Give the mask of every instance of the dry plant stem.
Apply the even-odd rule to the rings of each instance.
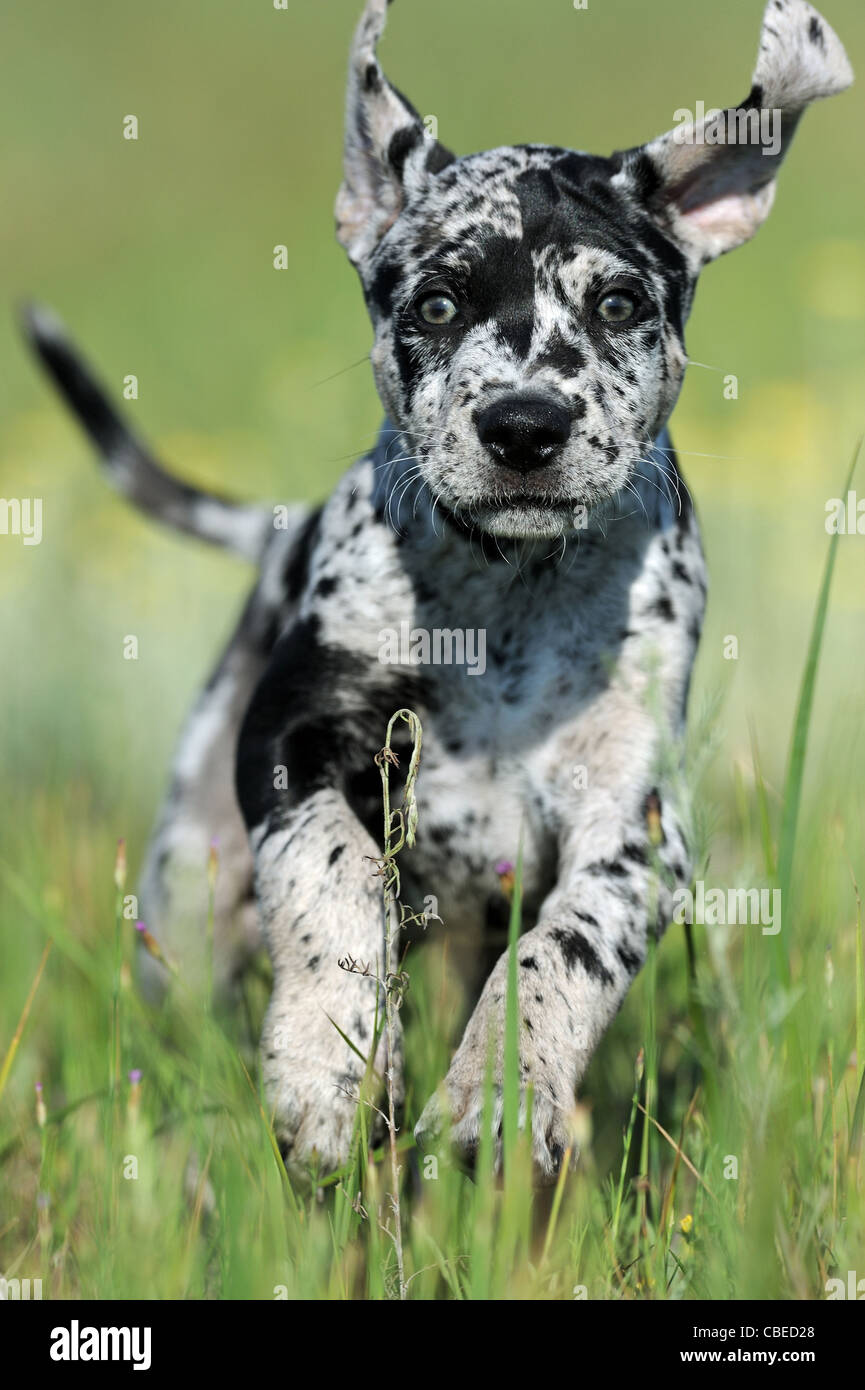
[[[394,1215],[393,1243],[396,1253],[400,1300],[407,1298],[402,1235],[394,1080],[394,1061],[396,1041],[396,1017],[407,981],[405,975],[396,973],[394,956],[399,934],[406,917],[400,902],[400,876],[396,857],[404,847],[414,845],[417,822],[417,812],[414,789],[419,765],[422,731],[419,719],[412,710],[402,709],[394,714],[388,723],[385,744],[376,759],[381,774],[384,818],[384,846],[382,863],[384,928],[385,936],[384,990],[387,1057],[386,1071],[389,1139],[392,1177],[391,1203]],[[400,762],[391,745],[394,728],[399,719],[408,724],[413,744],[412,753],[400,808],[392,810],[390,802],[389,773],[391,765],[398,766]]]

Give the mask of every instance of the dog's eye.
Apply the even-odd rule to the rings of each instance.
[[[420,317],[427,323],[434,326],[444,326],[450,324],[457,316],[459,311],[455,302],[445,294],[438,293],[427,296],[420,301],[417,307]]]
[[[620,291],[616,291],[604,295],[597,305],[597,312],[601,318],[610,323],[624,323],[632,317],[636,309],[636,302],[629,294]]]

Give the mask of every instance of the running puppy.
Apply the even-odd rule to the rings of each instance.
[[[382,961],[381,887],[369,863],[381,855],[379,780],[373,760],[392,712],[410,705],[424,721],[419,840],[402,873],[409,902],[435,893],[448,930],[481,929],[505,910],[497,864],[522,847],[526,929],[519,945],[520,1057],[525,1090],[532,1088],[532,1144],[539,1176],[553,1178],[569,1145],[572,1098],[594,1051],[692,871],[676,755],[707,588],[697,524],[665,429],[687,366],[683,330],[701,268],[754,235],[771,207],[777,173],[805,106],[847,87],[852,72],[835,33],[804,0],[770,0],[750,92],[741,105],[608,158],[533,144],[457,158],[427,133],[418,114],[384,76],[377,55],[387,0],[368,0],[351,52],[343,184],[337,202],[338,237],[359,274],[374,330],[373,369],[387,419],[374,452],[353,465],[323,508],[273,527],[273,512],[201,497],[171,480],[128,435],[54,326],[38,312],[31,325],[38,350],[128,493],[170,521],[261,560],[261,576],[225,655],[189,721],[144,878],[145,914],[175,952],[186,923],[204,923],[203,854],[215,834],[221,845],[217,935],[226,981],[263,929],[275,979],[262,1039],[263,1071],[285,1154],[332,1168],[347,1157],[361,1065],[333,1023],[365,1054],[372,1046],[377,986],[341,971],[338,958]],[[506,960],[494,963],[447,1075],[416,1126],[422,1144],[446,1132],[467,1156],[477,1147],[489,1040],[501,1069]],[[773,113],[773,144],[760,142],[760,113]]]

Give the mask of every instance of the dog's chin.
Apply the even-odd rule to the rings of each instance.
[[[537,502],[524,502],[472,507],[472,518],[476,527],[492,537],[506,539],[555,540],[574,531],[575,504],[568,503],[556,504]]]

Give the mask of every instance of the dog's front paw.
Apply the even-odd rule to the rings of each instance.
[[[573,1041],[580,1035],[569,1012],[539,997],[537,947],[532,956],[524,955],[518,983],[519,1055],[519,1127],[525,1131],[530,1122],[532,1153],[536,1178],[541,1184],[554,1181],[567,1155],[570,1167],[575,1167],[579,1153],[574,1128],[578,1060]],[[444,1082],[426,1106],[414,1131],[420,1148],[445,1150],[449,1144],[458,1159],[473,1168],[485,1128],[494,1140],[496,1169],[501,1167],[502,1150],[504,1049],[508,959],[503,955],[493,969],[470,1020]],[[490,1064],[492,1068],[491,1114],[484,1114]]]
[[[274,1131],[286,1166],[297,1170],[310,1168],[321,1173],[333,1172],[348,1161],[358,1102],[339,1089],[330,1068],[275,1069],[271,1062],[265,1069],[265,1089]]]
[[[496,1172],[501,1170],[502,1159],[503,1093],[500,1080],[494,1082],[491,1097],[491,1109],[485,1106],[486,1093],[484,1060],[458,1054],[442,1086],[429,1100],[415,1128],[415,1136],[421,1150],[442,1152],[450,1148],[460,1163],[473,1172],[484,1131],[493,1135]],[[529,1112],[529,1091],[531,1087],[531,1137],[533,1162],[537,1181],[541,1184],[555,1182],[567,1154],[570,1168],[576,1167],[579,1154],[574,1132],[574,1106],[569,1084],[563,1077],[559,1079],[558,1088],[545,1076],[539,1076],[535,1083],[530,1076],[520,1088],[519,1127],[526,1129]]]
[[[270,1101],[274,1132],[285,1164],[297,1173],[312,1171],[320,1175],[335,1172],[349,1161],[359,1105],[372,1105],[374,1097],[368,1093],[361,1099],[361,1078],[353,1071],[335,1082],[332,1069],[328,1067],[316,1073],[306,1070],[301,1074],[283,1072],[275,1082],[266,1083],[266,1093]],[[370,1111],[368,1134],[371,1148],[385,1141],[386,1129],[382,1112],[377,1106]],[[401,1078],[395,1086],[397,1129],[401,1122],[403,1099]]]
[[[280,1023],[278,1014],[266,1021],[262,1039],[262,1070],[269,1115],[286,1165],[298,1171],[311,1168],[320,1173],[334,1172],[349,1160],[358,1107],[374,1098],[370,1095],[361,1096],[366,1070],[363,1060],[348,1047],[328,1017],[321,1011],[309,1011],[304,1016],[295,1008],[289,1024]],[[376,1068],[380,1075],[384,1062],[383,1047]],[[358,1033],[358,1047],[367,1040]]]

